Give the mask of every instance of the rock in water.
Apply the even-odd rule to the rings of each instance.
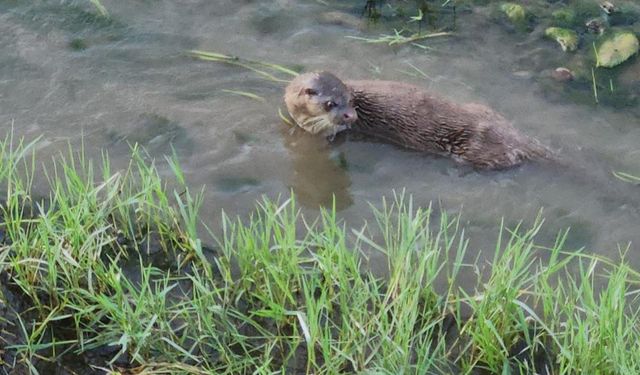
[[[614,67],[622,63],[638,52],[640,46],[638,39],[635,34],[631,31],[619,29],[611,29],[602,35],[596,42],[596,51],[597,67]]]
[[[515,3],[505,3],[501,5],[500,9],[506,14],[510,21],[514,24],[524,24],[526,17],[526,12],[523,6]]]
[[[574,79],[574,75],[572,71],[567,68],[563,67],[557,67],[551,74],[552,78],[557,81],[560,82],[566,82],[570,81]]]
[[[563,50],[564,51],[573,51],[577,50],[579,38],[576,32],[572,30],[556,27],[550,27],[545,30],[545,36],[558,42]]]

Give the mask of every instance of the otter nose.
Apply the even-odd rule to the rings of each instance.
[[[343,117],[346,122],[351,123],[357,120],[357,114],[355,110],[351,109],[352,110],[348,110],[343,113]]]

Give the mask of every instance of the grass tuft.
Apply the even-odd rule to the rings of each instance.
[[[98,164],[72,149],[44,164],[50,196],[36,199],[31,192],[34,174],[44,173],[35,162],[34,143],[15,142],[10,136],[0,143],[0,185],[6,194],[2,208],[0,266],[7,283],[1,286],[1,295],[16,295],[15,316],[0,320],[14,339],[2,348],[30,373],[42,372],[50,361],[64,361],[67,356],[93,358],[93,366],[114,372],[223,374],[283,372],[325,374],[348,373],[555,373],[635,374],[640,373],[639,274],[623,260],[619,262],[565,249],[566,232],[561,233],[552,247],[540,247],[535,240],[544,223],[541,217],[530,227],[501,228],[492,259],[484,272],[478,261],[468,261],[469,244],[459,218],[437,213],[429,206],[417,206],[409,194],[397,193],[371,208],[374,220],[356,226],[341,221],[334,207],[324,209],[313,219],[302,215],[293,196],[274,200],[263,197],[250,217],[240,218],[223,213],[221,226],[207,231],[216,249],[203,246],[199,213],[205,191],[191,192],[175,155],[159,162],[134,145],[128,168],[113,171],[106,154]],[[371,272],[368,262],[371,256],[387,260],[383,274]],[[460,287],[460,274],[472,272],[479,276],[475,287]],[[174,177],[169,181],[159,178],[158,165],[165,161]]]

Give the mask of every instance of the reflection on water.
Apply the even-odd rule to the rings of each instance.
[[[547,219],[545,237],[551,239],[559,228],[572,227],[569,244],[616,257],[618,243],[640,240],[637,198],[639,191],[612,178],[611,170],[640,173],[640,110],[637,106],[618,108],[581,103],[567,99],[558,83],[550,82],[539,67],[549,60],[562,65],[573,55],[561,54],[540,38],[540,29],[528,34],[507,32],[480,12],[458,17],[456,37],[429,40],[429,50],[405,46],[391,48],[348,39],[345,35],[374,36],[386,31],[385,26],[354,22],[362,10],[362,1],[340,1],[331,6],[312,0],[217,1],[193,0],[188,5],[170,0],[147,1],[103,1],[113,18],[109,22],[92,16],[90,2],[0,2],[0,125],[6,133],[14,121],[16,133],[31,139],[43,135],[39,153],[43,159],[66,148],[68,143],[79,144],[83,133],[86,151],[98,159],[103,148],[110,152],[114,168],[127,162],[128,143],[141,142],[160,163],[173,145],[191,184],[208,187],[202,216],[210,227],[217,228],[220,209],[245,215],[263,193],[275,198],[293,189],[312,215],[320,204],[330,204],[334,195],[342,218],[355,225],[372,219],[367,202],[377,203],[394,189],[406,189],[420,205],[436,202],[444,210],[462,212],[468,232],[475,241],[470,252],[491,251],[501,216],[509,223],[531,222],[542,207]],[[526,166],[509,171],[488,173],[462,171],[449,160],[405,151],[389,145],[348,139],[331,145],[302,133],[288,134],[277,115],[282,102],[283,87],[240,68],[194,60],[183,52],[195,48],[295,66],[308,70],[327,69],[346,79],[387,79],[411,82],[461,103],[478,102],[494,107],[526,134],[537,138],[560,154],[568,167]],[[251,92],[266,99],[265,103],[229,94],[227,90]],[[351,15],[338,21],[323,14],[337,9]]]
[[[293,132],[290,127],[283,127],[283,135],[284,143],[292,158],[291,187],[298,201],[306,207],[330,207],[335,204],[336,210],[341,210],[351,205],[353,201],[350,192],[351,180],[346,171],[347,163],[343,152],[336,151],[323,137],[314,136],[295,128]]]

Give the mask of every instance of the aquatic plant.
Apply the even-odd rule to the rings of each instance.
[[[380,36],[375,38],[351,36],[345,36],[348,38],[362,41],[373,44],[386,44],[390,46],[397,45],[409,44],[423,48],[427,47],[416,42],[432,38],[451,35],[450,32],[420,33],[416,33],[406,36],[404,30],[394,30],[394,34],[383,34]]]
[[[625,182],[631,183],[634,184],[640,184],[640,176],[632,174],[626,173],[627,172],[614,171],[613,174],[615,177]]]
[[[297,76],[299,72],[285,66],[267,62],[244,59],[236,56],[232,56],[214,52],[196,50],[192,50],[187,52],[191,56],[203,60],[217,62],[238,66],[247,69],[256,73],[263,78],[280,83],[288,83],[290,80],[278,77],[277,74],[285,74],[286,76],[293,77]]]
[[[107,18],[110,16],[108,11],[104,5],[102,4],[100,0],[89,0],[94,6],[98,12],[100,16]]]

